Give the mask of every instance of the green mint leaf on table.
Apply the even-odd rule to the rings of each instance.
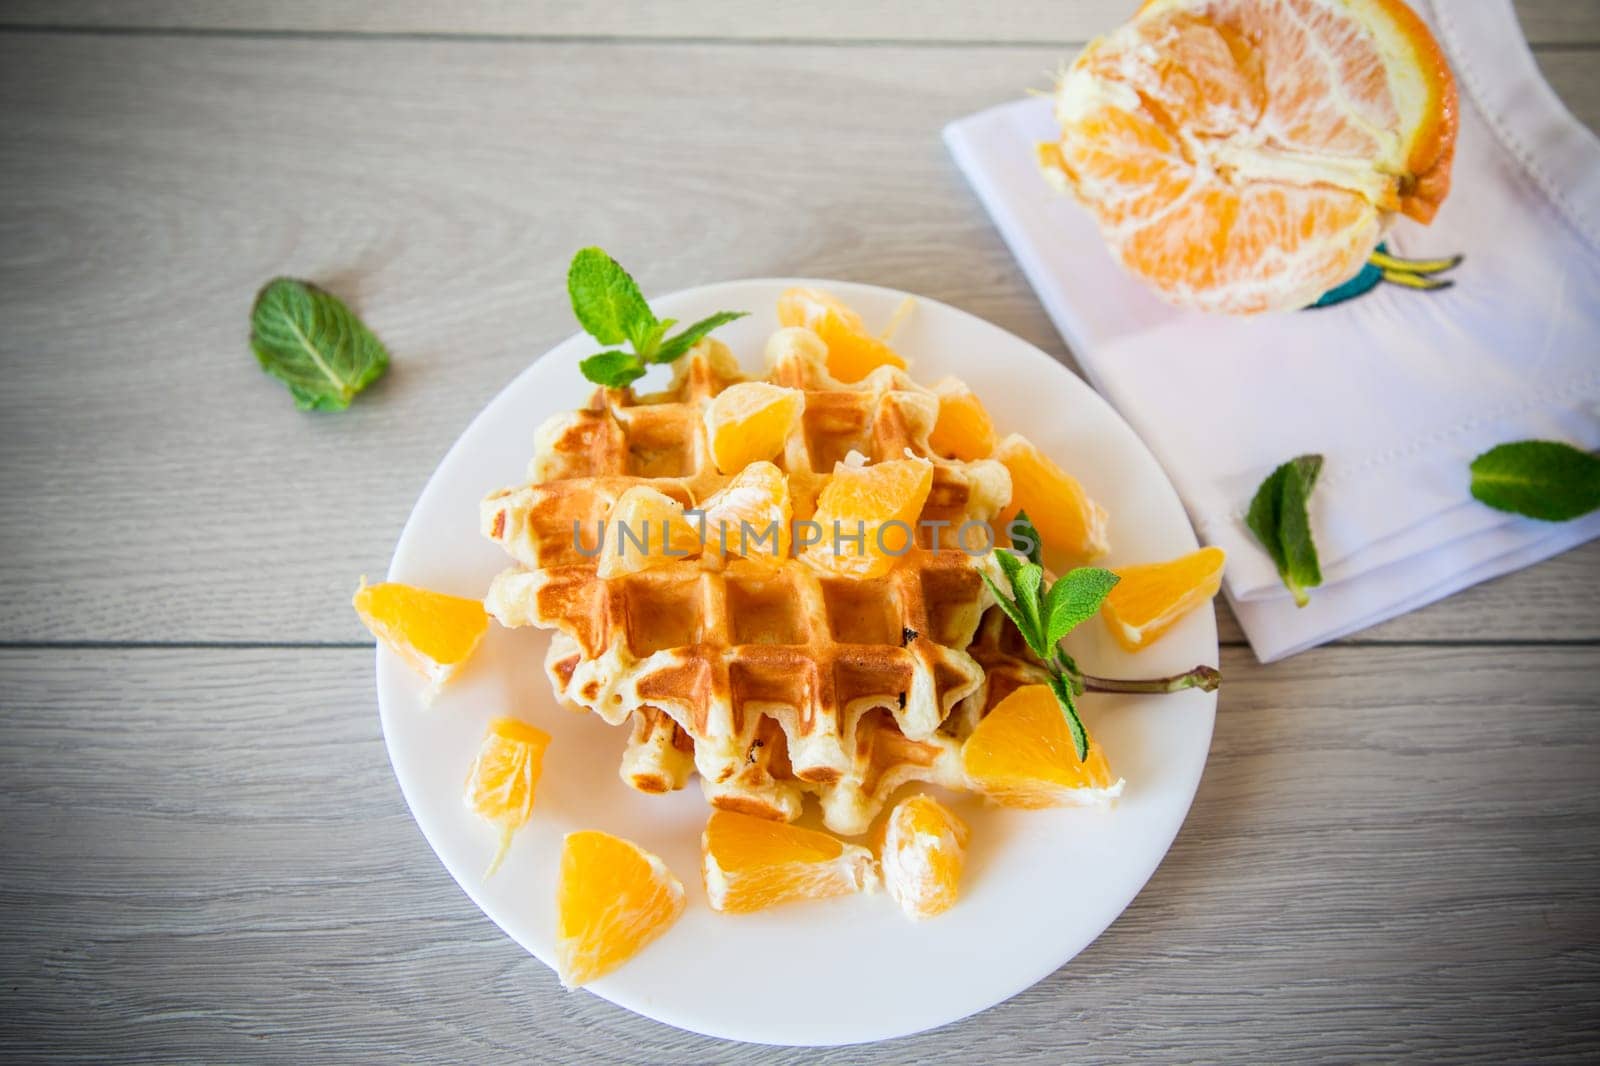
[[[1049,684],[1063,712],[1074,746],[1075,752],[1081,763],[1088,757],[1088,735],[1076,708],[1072,684],[1068,677],[1060,673],[1053,673]]]
[[[1042,565],[1042,539],[1025,510],[1020,510],[1009,525],[1008,532],[1016,548],[1028,561],[1037,565]]]
[[[305,410],[341,410],[347,408],[352,398],[388,368],[389,354],[381,342],[341,300],[311,283],[289,278],[276,278],[259,291],[251,312],[251,347],[263,369],[288,387],[298,408]]]
[[[574,313],[585,331],[604,345],[616,345],[630,340],[637,351],[657,320],[631,276],[604,251],[596,247],[587,247],[576,253],[569,267],[568,288]]]
[[[580,362],[580,370],[589,381],[613,388],[625,387],[646,373],[646,369],[633,354],[616,350],[596,354]]]
[[[1097,613],[1105,599],[1120,578],[1109,570],[1092,567],[1075,568],[1054,583],[1046,596],[1043,614],[1047,647],[1052,647],[1070,631]]]
[[[1308,500],[1323,463],[1323,456],[1313,454],[1300,456],[1279,466],[1263,482],[1252,501],[1247,516],[1247,524],[1271,556],[1281,578],[1299,606],[1304,607],[1309,601],[1306,589],[1320,585],[1322,580],[1317,553],[1310,526]]]
[[[693,324],[663,343],[654,355],[653,362],[670,363],[685,354],[697,343],[712,331],[725,324],[746,316],[748,312],[719,312]]]
[[[1560,442],[1530,440],[1498,445],[1478,456],[1471,464],[1471,493],[1476,499],[1496,509],[1550,522],[1570,521],[1600,508],[1600,457]]]
[[[658,320],[631,276],[602,249],[591,247],[579,250],[568,268],[568,290],[575,316],[585,331],[605,346],[628,344],[632,351],[618,349],[602,352],[579,363],[586,379],[606,387],[622,388],[644,375],[648,364],[669,363],[679,358],[714,329],[743,316],[746,312],[719,312],[668,338],[665,333],[677,323],[675,319]]]

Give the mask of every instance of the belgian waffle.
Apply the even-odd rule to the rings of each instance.
[[[631,728],[623,779],[647,792],[682,788],[693,766],[715,804],[786,819],[798,815],[803,792],[816,792],[831,827],[858,833],[884,795],[906,779],[956,781],[955,740],[940,728],[983,684],[982,668],[967,652],[990,597],[978,571],[989,563],[955,548],[962,522],[988,523],[1010,498],[1009,474],[996,462],[959,463],[932,456],[926,438],[937,415],[937,398],[888,366],[849,386],[828,377],[822,342],[804,329],[776,333],[768,347],[769,381],[806,391],[802,421],[776,461],[787,477],[796,518],[806,518],[835,464],[853,453],[871,462],[913,455],[932,460],[935,478],[921,520],[944,523],[937,531],[920,528],[917,543],[884,578],[863,581],[822,574],[796,559],[725,559],[714,553],[604,580],[595,574],[598,525],[624,490],[644,483],[693,508],[730,480],[711,463],[702,419],[714,395],[741,378],[725,347],[711,341],[684,358],[669,391],[637,398],[630,390],[599,390],[587,408],[554,418],[538,430],[530,484],[490,495],[483,507],[483,529],[522,565],[497,577],[485,603],[503,624],[555,629],[546,671],[563,700]]]
[[[966,653],[982,668],[982,682],[956,705],[935,734],[921,740],[907,739],[891,716],[878,709],[858,717],[851,742],[852,772],[834,782],[807,782],[795,778],[787,756],[785,735],[770,718],[762,723],[741,767],[726,782],[701,781],[712,804],[771,818],[789,820],[798,815],[804,793],[817,795],[826,825],[835,831],[849,835],[864,832],[895,790],[908,782],[925,782],[958,789],[965,785],[959,762],[961,744],[984,715],[1018,687],[1049,682],[1050,675],[997,606],[985,611]],[[623,779],[641,791],[658,792],[685,787],[693,769],[693,741],[671,716],[651,706],[636,710],[622,771]]]

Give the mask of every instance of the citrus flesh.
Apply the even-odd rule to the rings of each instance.
[[[804,548],[801,557],[817,569],[839,575],[862,579],[878,577],[889,571],[910,545],[912,533],[932,487],[933,465],[924,459],[904,459],[857,467],[840,462],[819,495],[813,519],[821,531],[821,540]]]
[[[1063,470],[1022,436],[1014,434],[1002,440],[992,455],[1010,471],[1013,489],[1011,501],[1000,513],[1000,529],[1005,530],[1018,513],[1024,510],[1046,545],[1074,566],[1091,562],[1109,550],[1108,515],[1085,491],[1077,480]]]
[[[378,640],[436,686],[444,684],[473,654],[488,628],[488,615],[480,601],[393,582],[368,585],[363,581],[352,602],[360,618]]]
[[[802,391],[762,382],[742,382],[727,387],[713,399],[706,412],[705,418],[711,455],[719,471],[736,475],[753,462],[772,459],[780,453],[803,412],[806,397]]]
[[[1093,213],[1104,238],[1123,264],[1173,303],[1202,310],[1243,313],[1301,308],[1355,274],[1378,243],[1386,223],[1396,212],[1429,222],[1448,191],[1457,122],[1455,81],[1427,26],[1400,0],[1149,0],[1129,22],[1089,45],[1058,84],[1054,102],[1062,137],[1039,148],[1045,175],[1071,191]]]
[[[918,920],[933,917],[949,909],[956,901],[970,832],[966,823],[929,795],[914,795],[896,804],[884,823],[880,853],[880,866],[886,890],[909,916]]]
[[[988,457],[996,447],[997,437],[993,423],[984,407],[969,387],[955,378],[946,378],[935,385],[933,390],[939,399],[939,410],[936,423],[929,437],[929,445],[940,455],[965,461],[974,461]]]
[[[499,845],[484,877],[490,876],[499,868],[508,850],[514,833],[529,821],[534,804],[536,787],[541,774],[543,757],[551,738],[542,730],[514,718],[499,717],[491,721],[467,779],[464,799],[469,808],[501,831]]]
[[[822,899],[871,890],[877,883],[871,852],[858,845],[849,844],[823,832],[721,809],[712,812],[702,838],[703,877],[709,902],[715,911],[749,912],[793,901]]]
[[[1221,548],[1207,547],[1166,562],[1114,568],[1120,580],[1102,604],[1102,615],[1115,639],[1128,651],[1138,651],[1156,641],[1184,616],[1201,604],[1210,601],[1219,591],[1226,555]]]
[[[702,546],[699,531],[686,519],[682,504],[657,490],[641,484],[621,493],[606,517],[596,576],[605,579],[663,566],[700,553]]]
[[[818,335],[828,348],[827,370],[839,382],[852,383],[860,380],[875,369],[884,365],[905,369],[907,363],[893,348],[867,331],[859,314],[828,293],[812,288],[792,288],[781,294],[778,305],[778,317],[781,325],[805,327]]]
[[[556,949],[558,974],[564,986],[573,989],[610,973],[667,930],[685,907],[684,887],[659,858],[624,839],[597,830],[570,832],[564,840],[557,895],[558,933]]]
[[[730,482],[707,499],[701,508],[704,516],[706,546],[754,559],[776,560],[786,557],[790,540],[792,506],[787,479],[773,463],[762,461],[748,465]]]
[[[1017,688],[982,719],[962,747],[964,772],[976,789],[1001,805],[1026,808],[1092,805],[1107,802],[1121,793],[1122,781],[1112,777],[1103,749],[1090,738],[1087,757],[1079,761],[1066,720],[1053,692],[1045,685],[1030,685]]]

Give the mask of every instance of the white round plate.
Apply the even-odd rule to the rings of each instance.
[[[688,909],[658,941],[588,990],[648,1018],[711,1036],[771,1044],[826,1045],[881,1040],[940,1026],[1001,1002],[1048,976],[1094,940],[1133,899],[1169,848],[1191,803],[1206,759],[1215,713],[1215,695],[1085,697],[1084,716],[1127,790],[1111,810],[1014,811],[985,807],[972,796],[951,798],[974,831],[959,903],[938,919],[912,923],[884,893],[786,906],[750,915],[719,915],[708,908],[699,876],[699,838],[708,811],[697,781],[675,795],[634,793],[617,776],[626,731],[557,705],[542,669],[548,634],[492,628],[478,654],[429,708],[420,702],[421,682],[397,657],[379,649],[377,683],[384,736],[404,796],[427,839],[457,882],[493,921],[546,964],[553,960],[555,880],[562,839],[571,830],[594,828],[620,835],[659,855],[687,886]],[[923,384],[958,374],[985,403],[1001,433],[1020,431],[1077,477],[1111,515],[1112,564],[1169,559],[1197,547],[1185,510],[1158,464],[1124,421],[1091,389],[1043,352],[987,322],[935,301],[920,299],[894,340]],[[548,415],[582,405],[592,391],[577,366],[597,345],[578,334],[537,360],[494,399],[458,440],[423,491],[398,543],[388,578],[475,598],[510,560],[479,533],[479,500],[491,490],[524,481],[535,429]],[[462,803],[463,783],[490,717],[510,714],[552,734],[533,815],[494,878],[483,878],[497,836]],[[658,314],[688,323],[723,308],[753,313],[718,332],[750,373],[758,372],[780,292],[794,284],[814,285],[835,292],[876,328],[887,323],[906,293],[843,282],[762,279],[703,286],[651,301]],[[1218,661],[1214,614],[1196,611],[1137,658],[1121,651],[1093,619],[1067,642],[1086,670],[1106,677],[1159,676]],[[641,390],[665,384],[667,368],[654,368]]]

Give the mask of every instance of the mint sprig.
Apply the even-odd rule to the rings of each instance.
[[[390,353],[373,333],[339,298],[311,283],[282,276],[271,281],[259,291],[251,311],[251,347],[263,370],[287,386],[299,410],[341,410],[347,408],[353,397],[386,371]]]
[[[1110,679],[1084,674],[1073,658],[1059,648],[1059,641],[1096,613],[1120,579],[1117,574],[1099,567],[1075,568],[1046,587],[1040,556],[1040,538],[1023,511],[1012,521],[1009,532],[1015,545],[1031,539],[1027,560],[1010,550],[998,549],[994,555],[1011,588],[1010,596],[986,573],[982,575],[997,604],[1017,628],[1024,641],[1049,674],[1048,683],[1062,710],[1080,762],[1088,756],[1088,737],[1077,708],[1076,699],[1087,691],[1114,693],[1170,693],[1192,688],[1213,692],[1220,686],[1221,673],[1213,667],[1199,666],[1176,676],[1152,679]]]
[[[644,375],[649,365],[674,362],[715,329],[744,316],[747,312],[718,312],[691,325],[670,338],[665,335],[677,320],[656,318],[632,277],[611,257],[596,246],[582,249],[572,259],[568,274],[568,288],[574,314],[585,331],[605,346],[628,344],[630,351],[617,348],[601,352],[580,361],[580,370],[589,381],[608,387],[623,388]]]
[[[1279,466],[1265,479],[1252,500],[1246,518],[1249,527],[1270,555],[1281,578],[1300,608],[1310,602],[1306,589],[1321,585],[1322,579],[1318,556],[1310,525],[1308,500],[1324,461],[1321,455],[1309,454],[1297,457]]]
[[[1066,720],[1078,759],[1085,760],[1088,753],[1088,736],[1077,709],[1075,697],[1083,691],[1081,679],[1076,674],[1075,663],[1055,650],[1057,642],[1084,620],[1095,614],[1119,578],[1108,570],[1089,567],[1075,569],[1045,589],[1043,567],[1037,562],[1024,562],[1017,554],[1003,549],[996,552],[996,558],[1012,589],[1009,597],[988,574],[982,575],[998,605],[1016,626],[1025,643],[1051,673],[1049,683]]]
[[[1471,494],[1478,500],[1496,509],[1554,523],[1571,520],[1600,508],[1600,457],[1560,442],[1530,440],[1501,444],[1476,457],[1471,464]]]

